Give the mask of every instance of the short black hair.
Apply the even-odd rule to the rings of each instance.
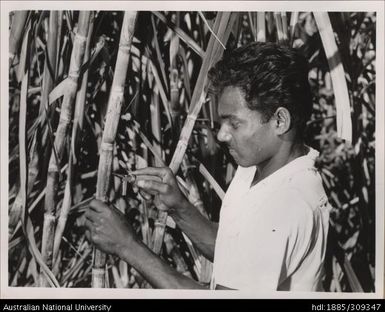
[[[239,87],[243,94],[249,108],[260,111],[266,123],[273,116],[278,107],[285,107],[290,112],[292,121],[292,126],[296,128],[299,137],[303,136],[307,121],[309,120],[312,112],[312,96],[308,78],[308,63],[306,59],[300,52],[295,49],[273,43],[256,42],[238,48],[226,54],[209,72],[209,78],[211,81],[213,89],[217,94],[221,93],[226,86]]]

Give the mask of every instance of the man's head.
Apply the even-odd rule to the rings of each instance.
[[[228,144],[232,155],[238,164],[245,167],[259,164],[271,158],[278,150],[283,142],[289,140],[296,142],[301,142],[306,123],[310,117],[312,109],[312,97],[308,80],[308,71],[306,59],[293,49],[270,43],[254,43],[235,50],[228,54],[211,69],[209,74],[213,86],[219,97],[218,112],[222,120],[221,128],[218,134],[218,139]]]

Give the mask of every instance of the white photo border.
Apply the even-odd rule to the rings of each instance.
[[[385,202],[384,197],[385,186],[384,181],[384,70],[384,1],[379,1],[1,1],[1,68],[0,143],[1,160],[0,191],[1,208],[0,213],[1,244],[0,273],[0,298],[49,299],[69,298],[86,299],[96,298],[103,299],[114,299],[121,298],[125,299],[176,298],[217,298],[259,298],[344,299],[372,299],[385,298],[384,253],[384,226],[385,222],[384,213]],[[224,290],[220,291],[204,290],[168,290],[130,289],[54,288],[8,287],[8,134],[8,62],[9,12],[16,10],[89,10],[91,6],[94,10],[121,11],[129,10],[148,11],[192,11],[196,10],[205,11],[325,11],[333,12],[344,11],[352,12],[357,11],[376,12],[376,122],[376,160],[375,164],[376,170],[375,181],[376,193],[376,240],[375,293],[285,292],[269,292],[256,294],[252,292]]]

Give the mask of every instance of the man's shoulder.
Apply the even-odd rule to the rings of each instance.
[[[297,188],[308,189],[316,189],[322,187],[322,180],[319,171],[314,167],[311,167],[293,172],[291,175],[287,177],[286,181],[289,186],[296,186]]]
[[[290,201],[294,205],[309,209],[314,211],[323,206],[326,201],[327,203],[327,196],[325,190],[323,186],[322,179],[317,169],[313,168],[307,168],[309,169],[302,170],[295,173],[289,177],[283,182],[282,187],[280,193]],[[298,204],[303,203],[300,205]]]

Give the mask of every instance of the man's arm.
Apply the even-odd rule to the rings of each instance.
[[[170,210],[170,215],[177,224],[182,231],[190,238],[193,243],[204,256],[211,261],[213,261],[214,255],[215,244],[218,228],[218,224],[212,222],[203,216],[190,202],[186,201],[176,210]]]
[[[85,226],[87,227],[86,236],[96,247],[106,253],[116,255],[131,265],[155,288],[182,289],[203,289],[207,288],[195,281],[183,275],[172,268],[139,240],[131,226],[127,221],[125,217],[118,209],[108,206],[100,201],[95,200],[90,203],[90,207],[86,213],[86,217]]]
[[[158,168],[148,167],[132,172],[136,177],[136,185],[149,194],[154,195],[154,202],[158,209],[166,210],[185,234],[189,237],[194,244],[202,253],[206,257],[213,261],[216,236],[217,235],[218,225],[206,219],[186,198],[181,192],[178,186],[174,175],[169,168]]]
[[[166,289],[209,289],[194,280],[181,274],[171,267],[158,256],[155,254],[145,245],[142,242],[138,241],[135,246],[127,248],[123,248],[121,253],[119,253],[119,257],[133,266],[145,279],[148,282],[155,288]]]

